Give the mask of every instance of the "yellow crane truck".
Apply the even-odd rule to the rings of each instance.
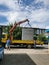
[[[30,45],[33,46],[34,44],[34,40],[14,40],[12,37],[11,44],[12,45],[28,45],[26,46]],[[4,46],[6,43],[6,39],[7,41],[8,34],[3,34],[2,37],[2,42]],[[43,45],[45,43],[41,41],[39,41],[41,40],[36,40],[36,45]]]
[[[20,44],[27,45],[34,45],[34,40],[14,40],[12,36],[12,33],[18,24],[19,26],[20,24],[26,22],[27,20],[29,24],[29,20],[27,19],[24,20],[14,24],[14,26],[12,26],[12,27],[9,31],[11,44],[18,44],[22,45]],[[2,41],[3,44],[5,45],[8,35],[9,34],[3,34]],[[36,40],[36,45],[43,45],[43,42],[38,40]]]

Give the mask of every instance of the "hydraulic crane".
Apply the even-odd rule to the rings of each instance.
[[[14,24],[14,26],[12,26],[12,27],[9,31],[10,37],[10,41],[12,41],[12,33],[16,27],[16,26],[21,24],[25,22],[28,22],[29,24],[29,20],[28,19],[24,19],[26,20],[20,21],[19,22]]]
[[[31,27],[30,23],[29,25],[29,21],[30,20],[26,19],[22,21],[20,21],[16,23],[10,28],[9,32],[10,36],[10,40],[11,44],[17,44],[22,45],[20,44],[24,45],[28,45],[26,46],[30,45],[34,45],[34,40],[30,39],[32,40],[15,40],[11,38],[13,38],[12,34],[14,30],[17,26],[18,25],[22,24],[23,23],[28,22],[29,26]],[[45,43],[43,41],[37,40],[36,41],[36,45],[43,45]],[[2,43],[6,43],[6,41],[8,36],[9,35],[5,34],[5,38],[2,38]],[[31,31],[30,30],[30,32],[31,32]],[[32,30],[32,32],[33,32],[33,31]]]

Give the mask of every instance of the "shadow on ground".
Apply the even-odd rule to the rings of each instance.
[[[36,65],[32,59],[26,54],[6,54],[5,53],[4,58],[1,62],[0,60],[0,65]]]

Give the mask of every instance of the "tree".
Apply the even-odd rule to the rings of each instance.
[[[13,31],[13,39],[17,39],[20,40],[22,35],[22,28],[18,26],[19,27],[15,27],[17,28]]]
[[[38,40],[42,41],[47,40],[46,36],[43,34],[39,34],[37,38]]]

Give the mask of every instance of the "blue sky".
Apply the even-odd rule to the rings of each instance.
[[[10,24],[13,23],[13,25],[15,21],[18,22],[27,18],[29,20],[32,27],[46,28],[49,28],[49,0],[0,0],[0,25],[8,25],[10,22]],[[23,24],[21,24],[21,26],[25,26],[27,24],[25,23]]]

